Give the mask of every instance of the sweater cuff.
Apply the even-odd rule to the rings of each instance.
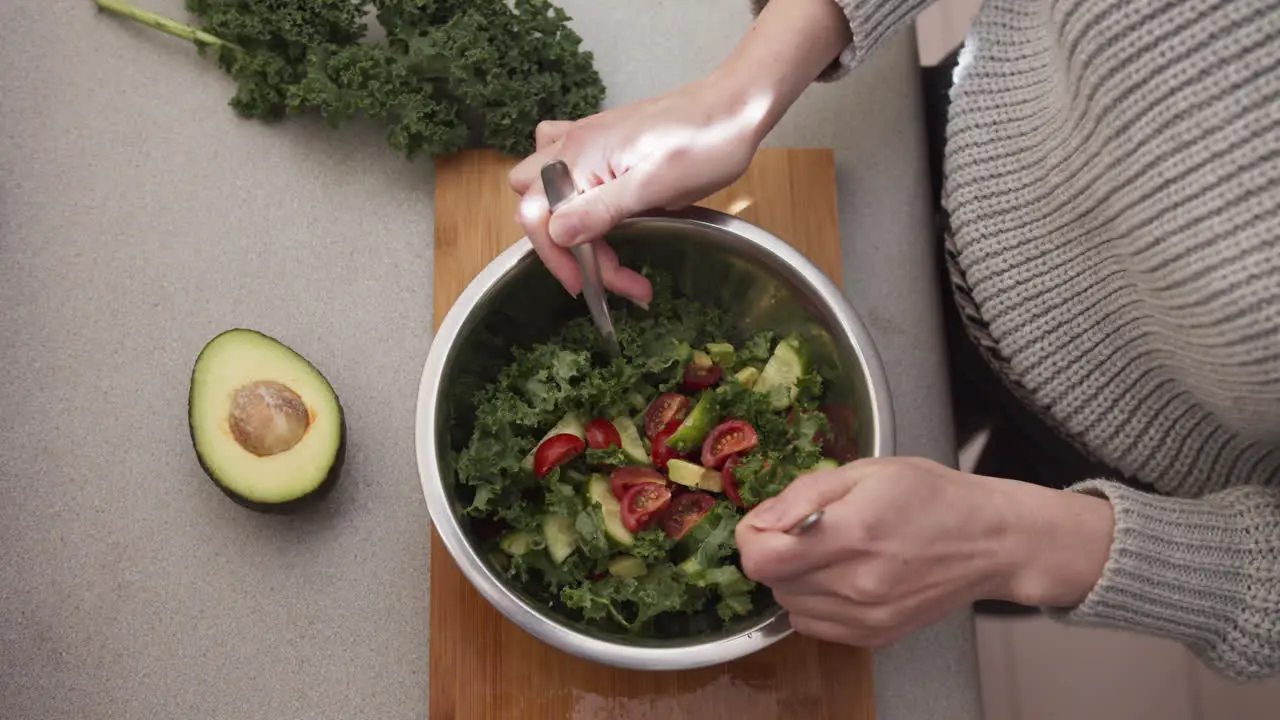
[[[1115,532],[1109,558],[1099,581],[1082,603],[1071,609],[1045,609],[1049,615],[1066,623],[1112,627],[1154,634],[1183,643],[1204,662],[1236,680],[1258,679],[1280,672],[1280,491],[1258,487],[1238,487],[1198,500],[1152,495],[1112,481],[1092,480],[1072,486],[1068,490],[1109,499],[1115,518]]]
[[[849,22],[853,41],[841,53],[816,79],[820,82],[829,82],[842,78],[849,70],[863,61],[887,38],[907,25],[934,0],[831,0],[841,8]],[[770,0],[751,0],[753,15],[757,15]]]

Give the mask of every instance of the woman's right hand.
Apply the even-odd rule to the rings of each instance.
[[[568,247],[595,241],[605,287],[646,307],[653,294],[648,280],[633,270],[620,267],[614,251],[600,238],[623,219],[646,210],[682,207],[699,200],[733,182],[744,173],[762,137],[769,100],[741,91],[738,83],[714,76],[653,98],[611,109],[577,121],[546,121],[537,127],[535,152],[510,172],[511,187],[522,196],[518,219],[545,265],[571,294],[578,295],[582,286],[580,271]],[[556,159],[566,162],[581,194],[550,215],[540,176],[541,166]]]

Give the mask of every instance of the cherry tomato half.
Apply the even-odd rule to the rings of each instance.
[[[655,399],[645,411],[645,433],[651,440],[674,420],[681,420],[687,415],[690,405],[690,398],[674,393],[664,393]]]
[[[691,362],[685,368],[681,388],[688,392],[697,392],[713,386],[722,378],[723,370],[719,365],[713,364],[706,366],[701,366]]]
[[[749,423],[741,420],[727,420],[714,427],[704,441],[701,453],[702,466],[713,469],[720,467],[730,455],[745,452],[755,447],[758,443],[757,433]]]
[[[625,527],[631,532],[635,533],[647,527],[657,515],[665,509],[671,500],[671,492],[666,486],[650,482],[646,482],[635,485],[629,489],[621,502],[621,518]]]
[[[651,458],[655,466],[666,470],[668,461],[673,458],[684,458],[688,456],[668,446],[667,441],[682,424],[682,420],[674,420],[669,423],[652,439]]]
[[[563,433],[549,437],[539,445],[535,452],[534,459],[534,472],[537,477],[542,478],[553,469],[568,462],[582,453],[585,449],[585,441],[573,434]]]
[[[725,462],[721,472],[723,489],[724,493],[729,500],[739,507],[745,507],[739,493],[738,485],[734,473],[734,469],[739,463],[739,458],[736,454],[730,456]]]
[[[704,492],[688,492],[673,499],[660,519],[660,523],[663,530],[667,535],[676,540],[682,539],[693,527],[699,523],[715,504],[715,499],[710,495]]]
[[[592,420],[585,425],[586,445],[593,449],[605,449],[611,447],[621,447],[621,438],[615,426],[609,421],[601,418],[597,418]]]
[[[615,497],[621,500],[634,485],[645,483],[656,483],[665,487],[667,483],[666,477],[656,470],[647,467],[637,466],[626,466],[613,471],[610,476],[611,489]]]

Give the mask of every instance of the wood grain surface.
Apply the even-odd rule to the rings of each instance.
[[[495,611],[466,580],[433,531],[431,553],[430,618],[430,717],[434,720],[692,720],[735,719],[861,720],[874,717],[870,653],[864,650],[843,647],[794,636],[743,660],[697,671],[650,673],[610,668],[569,656],[535,639]],[[518,199],[507,185],[507,173],[515,160],[486,151],[468,151],[436,162],[434,313],[437,327],[464,287],[491,259],[523,235],[514,219]],[[826,149],[762,149],[740,181],[698,204],[732,213],[773,233],[802,251],[839,285],[841,280],[840,244],[833,156]]]

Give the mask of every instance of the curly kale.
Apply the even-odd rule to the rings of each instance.
[[[589,51],[581,50],[581,38],[568,26],[569,16],[548,0],[305,0],[186,0],[186,9],[201,20],[199,29],[136,7],[125,0],[96,0],[99,7],[194,43],[201,51],[214,50],[219,66],[236,81],[237,89],[229,104],[240,116],[273,122],[290,115],[317,113],[336,128],[356,117],[386,122],[388,144],[410,159],[420,155],[438,155],[477,145],[520,156],[532,151],[535,124],[546,118],[577,119],[599,111],[605,92]],[[385,32],[384,40],[371,41],[364,19],[371,9]]]

